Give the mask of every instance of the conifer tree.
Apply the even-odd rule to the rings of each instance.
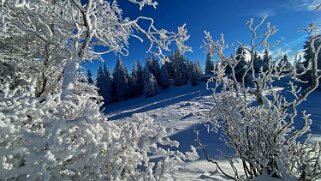
[[[96,85],[97,86],[99,95],[100,95],[103,97],[105,105],[106,104],[108,104],[112,102],[113,98],[112,78],[110,71],[107,68],[105,62],[102,68],[102,66],[99,66],[97,74]]]
[[[144,93],[146,97],[151,97],[156,95],[157,93],[157,84],[155,76],[149,71],[149,67],[147,66],[145,66],[144,71]]]
[[[181,72],[177,72],[179,73],[175,74],[174,80],[174,84],[175,86],[179,86],[184,85],[184,77],[182,73]]]
[[[291,63],[289,61],[286,54],[285,53],[278,65],[279,72],[280,71],[282,71],[282,73],[289,73],[293,67]]]
[[[153,55],[150,61],[149,69],[150,71],[155,77],[158,83],[159,83],[160,77],[160,68],[159,61],[157,59],[156,55]]]
[[[166,67],[163,65],[161,68],[160,73],[160,77],[159,84],[162,89],[166,89],[170,86],[169,77]]]
[[[174,79],[175,73],[175,71],[173,63],[175,61],[174,58],[175,60],[174,52],[171,52],[170,56],[169,54],[169,60],[171,61],[166,61],[164,64],[164,65],[166,68],[169,75],[169,79]]]
[[[103,70],[101,66],[100,65],[97,72],[96,85],[97,89],[98,87],[98,91],[99,95],[103,97],[103,88],[104,84],[103,79],[104,81],[104,75]]]
[[[213,62],[212,61],[212,57],[210,53],[207,53],[207,55],[205,65],[205,74],[213,74],[214,66]]]
[[[189,60],[187,60],[186,63],[186,72],[185,70],[186,74],[186,78],[188,81],[192,79],[191,78],[194,66],[193,67],[193,62]]]
[[[304,56],[303,56],[305,60],[304,62],[304,66],[307,67],[309,63],[307,62],[311,61],[312,57],[313,57],[313,53],[310,45],[312,36],[310,37],[309,37],[307,41],[305,43],[303,47],[304,49]],[[318,69],[321,69],[321,51],[318,56]],[[318,47],[321,43],[321,39],[320,41],[319,39],[315,41],[314,46]]]
[[[264,70],[263,61],[260,55],[257,54],[257,52],[255,52],[254,57],[253,67],[255,72],[258,73],[262,72],[261,71],[261,67],[263,72]]]
[[[135,97],[137,93],[136,94],[137,84],[136,86],[137,82],[137,75],[136,64],[134,64],[130,75],[128,73],[128,95],[131,99],[131,97]]]
[[[91,71],[89,69],[87,72],[87,81],[89,84],[93,84],[94,83]]]
[[[312,36],[311,35],[305,43],[303,47],[304,49],[304,53],[303,58],[304,56],[305,61],[302,62],[303,67],[307,68],[313,57],[313,53],[312,50],[310,43],[311,45],[311,39],[314,37]],[[307,71],[305,75],[301,76],[301,77],[303,80],[311,82],[312,78],[310,69],[309,71]],[[321,50],[320,53],[318,55],[317,61],[318,67],[316,68],[321,69]],[[321,40],[319,39],[318,39],[314,42],[314,46],[316,47],[320,45],[321,44]],[[321,79],[320,80],[321,82]],[[319,87],[320,89],[320,86]]]
[[[271,55],[269,55],[269,51],[266,49],[265,49],[262,61],[262,66],[261,64],[264,73],[265,72],[268,70],[269,70],[269,63],[272,59]]]
[[[137,77],[136,82],[136,89],[135,94],[136,96],[140,96],[143,95],[144,91],[144,85],[143,72],[143,68],[141,63],[139,62],[141,61],[138,61],[136,67],[136,73]]]
[[[105,78],[104,79],[105,84],[104,87],[103,91],[104,91],[103,95],[105,104],[108,104],[112,102],[113,100],[113,80],[112,75],[110,71],[110,70],[107,69],[106,73],[104,75]]]
[[[125,100],[127,98],[128,82],[128,77],[126,69],[123,64],[119,55],[117,61],[113,74],[113,85],[114,99],[117,101]]]
[[[244,48],[240,46],[237,50],[236,52],[235,59],[235,60],[239,62],[238,63],[235,67],[235,73],[237,81],[241,81],[242,78],[245,73],[247,65],[247,63],[245,57],[245,50]]]
[[[186,67],[186,63],[184,58],[182,54],[178,51],[175,54],[173,64],[175,72],[174,77],[174,84],[175,86],[179,86],[182,85],[187,84]]]
[[[191,85],[194,86],[199,85],[199,76],[197,72],[197,67],[195,66],[193,66],[191,74]],[[192,64],[195,65],[197,64]]]
[[[197,76],[200,77],[201,76],[203,71],[202,70],[200,61],[199,60],[195,62],[194,61],[194,66],[196,70]]]

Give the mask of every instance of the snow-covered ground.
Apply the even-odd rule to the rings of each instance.
[[[198,161],[187,163],[186,168],[177,175],[177,180],[228,180],[228,178],[224,177],[217,169],[215,165],[206,161],[203,153],[200,147],[195,144],[195,130],[200,130],[200,141],[207,146],[210,156],[216,160],[218,160],[222,168],[226,171],[232,174],[228,161],[226,158],[222,157],[222,153],[227,154],[232,154],[230,150],[226,148],[220,138],[220,133],[208,132],[205,115],[212,105],[211,91],[206,89],[205,83],[198,86],[192,87],[189,85],[178,87],[172,87],[151,98],[141,97],[113,104],[106,106],[104,111],[110,120],[128,120],[133,113],[145,113],[154,118],[156,122],[166,127],[171,134],[171,138],[180,142],[179,151],[187,151],[190,149],[190,145],[194,145],[197,149],[200,156]],[[312,115],[313,124],[311,128],[312,138],[313,139],[321,140],[321,91],[316,91],[309,96],[307,101],[303,102],[299,107],[299,112],[305,110]],[[300,119],[297,123],[300,124]]]

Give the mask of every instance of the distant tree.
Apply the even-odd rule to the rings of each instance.
[[[313,58],[314,54],[313,55],[313,51],[311,47],[311,40],[312,40],[313,36],[310,36],[303,46],[304,50],[304,56],[303,56],[305,60],[300,64],[305,68],[307,68],[309,64]],[[311,82],[312,79],[311,70],[310,70],[300,77],[303,79],[303,80]],[[317,56],[318,69],[321,69],[321,50]],[[312,45],[313,46],[317,47],[317,46],[321,45],[321,40],[319,39],[318,39],[314,41],[314,45]],[[320,80],[321,82],[321,79]]]
[[[125,100],[127,98],[128,82],[128,75],[126,69],[123,64],[119,55],[117,61],[115,68],[113,72],[113,85],[114,99],[117,101]]]
[[[135,96],[132,87],[133,89],[132,85],[133,87],[135,83],[128,71],[127,66],[124,66],[125,70],[125,75],[127,79],[127,87],[125,99],[127,99]]]
[[[187,60],[186,63],[186,68],[185,66],[186,71],[185,69],[186,75],[186,77],[187,81],[191,80],[191,78],[194,66],[193,67],[193,62],[189,60]]]
[[[264,68],[263,61],[260,55],[257,54],[257,52],[255,52],[254,57],[253,68],[256,73],[260,73],[262,69],[262,72]]]
[[[194,65],[191,73],[191,85],[194,86],[199,85],[199,76],[197,71],[197,67],[195,66]],[[192,64],[195,65],[197,64]]]
[[[281,71],[282,69],[282,73],[287,73],[292,71],[293,67],[291,63],[290,63],[286,54],[285,54],[280,61],[278,65],[278,70]]]
[[[156,95],[157,93],[157,81],[154,75],[149,71],[149,67],[147,66],[145,66],[144,71],[144,93],[146,97],[151,97]]]
[[[169,77],[166,67],[163,65],[161,68],[160,72],[160,76],[159,85],[162,89],[166,89],[170,86]]]
[[[186,63],[183,55],[178,51],[175,54],[173,62],[173,64],[175,71],[174,78],[174,82],[175,86],[177,86],[187,84],[187,76]]]
[[[195,62],[194,61],[194,66],[196,70],[197,75],[199,78],[202,74],[202,70],[201,65],[199,60]]]
[[[226,75],[231,75],[232,73],[232,69],[234,68],[230,67],[231,66],[227,64],[227,62],[222,63],[225,65],[226,65],[225,72]],[[230,53],[229,59],[231,60],[235,60],[235,55],[231,54]],[[236,63],[234,62],[229,62],[232,63]]]
[[[246,51],[243,46],[242,48],[241,46],[237,49],[235,57],[236,62],[238,62],[235,67],[235,76],[237,80],[237,81],[241,81],[242,78],[245,73],[246,69],[248,65],[248,63],[246,61],[246,56],[245,58],[246,52]]]
[[[136,82],[136,87],[135,94],[136,96],[140,96],[144,94],[144,85],[143,72],[143,68],[141,63],[140,62],[139,60],[136,65],[136,77],[137,75]]]
[[[175,74],[174,80],[174,84],[175,86],[179,86],[184,85],[184,81],[185,83],[184,78],[184,77],[182,73],[181,72],[177,72],[179,73]]]
[[[137,82],[137,75],[136,64],[134,64],[130,75],[128,73],[128,90],[127,94],[129,98],[135,97],[136,96]]]
[[[255,67],[253,68],[258,70],[257,72],[260,72],[262,68],[263,73],[264,71],[265,73],[268,69],[269,71],[269,62],[273,60],[272,59],[271,55],[269,55],[269,51],[266,49],[265,48],[264,54],[262,60],[260,56],[258,56],[258,60],[259,64],[257,67],[257,68]]]
[[[96,86],[98,89],[98,91],[99,95],[103,97],[104,81],[104,75],[103,71],[102,66],[99,66],[98,70],[97,71]]]
[[[106,104],[108,104],[112,102],[113,100],[113,94],[112,81],[112,77],[110,72],[107,68],[105,62],[102,69],[102,66],[99,66],[97,73],[96,86],[97,86],[99,95],[100,95],[103,97],[105,105]]]
[[[304,56],[303,56],[305,60],[304,63],[304,65],[306,68],[313,57],[313,54],[314,56],[310,43],[311,45],[311,39],[314,37],[312,36],[311,35],[305,43],[303,47],[304,49]],[[321,69],[321,51],[318,55],[318,59],[317,57],[318,63],[318,69]],[[321,39],[320,41],[319,39],[314,42],[314,46],[318,46],[321,45]]]
[[[213,74],[214,66],[213,62],[212,61],[212,57],[210,53],[207,53],[205,65],[205,74]]]
[[[110,71],[110,70],[107,69],[105,73],[104,74],[104,80],[103,95],[105,104],[108,104],[112,102],[113,100],[113,80],[112,75]]]
[[[149,59],[149,68],[150,72],[154,75],[157,81],[158,83],[160,79],[160,68],[159,61],[157,59],[156,55],[153,55],[151,59]]]
[[[89,84],[93,84],[94,83],[91,71],[89,69],[87,72],[87,81]]]
[[[164,64],[164,66],[165,66],[169,76],[169,79],[174,79],[175,74],[175,70],[173,64],[173,59],[170,55],[170,61],[166,61]]]

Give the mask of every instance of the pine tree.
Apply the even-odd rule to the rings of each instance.
[[[187,60],[186,63],[186,72],[185,70],[186,74],[186,78],[187,80],[191,80],[193,70],[194,66],[193,67],[193,62],[189,60]]]
[[[258,73],[262,72],[261,71],[261,70],[264,71],[264,68],[263,61],[260,55],[257,54],[257,52],[255,52],[254,57],[253,67],[255,72]]]
[[[162,86],[162,89],[166,89],[170,86],[169,77],[166,67],[164,65],[161,67],[160,73],[160,77],[159,84],[161,88]]]
[[[143,68],[141,63],[139,62],[141,61],[138,61],[136,67],[136,73],[137,77],[136,82],[136,89],[135,94],[136,96],[140,96],[144,94],[144,85],[143,72]]]
[[[184,80],[183,76],[181,72],[177,72],[179,73],[175,74],[174,80],[174,84],[175,86],[179,86],[184,85]]]
[[[304,50],[304,56],[305,61],[302,62],[303,67],[307,68],[309,64],[309,63],[313,57],[313,54],[312,49],[310,45],[311,44],[311,40],[312,36],[310,36],[303,46]],[[312,79],[311,72],[312,71],[307,71],[306,74],[300,78],[306,81],[310,81]],[[320,52],[317,59],[318,69],[321,69],[321,50]],[[316,39],[314,46],[317,47],[321,44],[321,40],[320,39]],[[321,79],[320,80],[321,82]]]
[[[310,45],[311,43],[311,39],[312,37],[313,36],[309,37],[307,41],[305,43],[303,47],[304,49],[304,57],[303,55],[304,59],[305,57],[304,66],[307,67],[313,56],[313,54],[312,49]],[[321,69],[321,50],[320,53],[319,52],[317,63],[318,61],[318,67],[316,68]],[[320,39],[316,39],[315,43],[314,41],[314,46],[317,47],[321,44],[321,40]]]
[[[149,67],[147,66],[145,66],[144,71],[144,93],[146,97],[151,97],[156,95],[157,93],[157,86],[156,79],[153,74],[149,71]]]
[[[98,91],[99,95],[103,97],[103,88],[104,84],[103,79],[104,81],[104,75],[103,70],[101,66],[100,65],[97,72],[96,85],[97,89],[98,87]]]
[[[94,83],[91,71],[89,69],[87,72],[87,81],[89,84],[93,84]]]
[[[197,67],[195,66],[194,65],[191,73],[191,85],[194,86],[199,85],[199,76],[197,72]],[[195,65],[197,64],[192,64]]]
[[[265,71],[269,70],[269,63],[272,59],[271,55],[269,55],[269,53],[267,49],[265,49],[262,61],[262,65],[261,66],[263,70],[263,72],[267,72]]]
[[[200,61],[199,60],[195,62],[194,61],[194,66],[196,70],[197,76],[200,77],[201,77],[203,71],[202,70]]]
[[[103,91],[104,91],[103,95],[105,104],[108,104],[112,102],[113,100],[113,79],[110,71],[108,70],[107,69],[104,75],[104,87]]]
[[[112,90],[112,77],[110,71],[106,69],[106,65],[105,63],[102,69],[102,66],[99,66],[97,74],[96,85],[97,86],[99,95],[100,95],[103,97],[105,105],[106,104],[108,104],[112,102],[113,95]]]
[[[155,77],[158,83],[160,79],[160,66],[156,56],[154,54],[150,61],[149,69],[150,71]]]
[[[292,65],[289,61],[286,54],[285,54],[279,63],[278,66],[279,71],[282,71],[282,73],[286,73],[290,72],[293,67]]]
[[[126,66],[124,66],[125,70],[125,75],[127,79],[127,87],[125,99],[127,99],[133,97],[134,97],[134,92],[131,90],[133,90],[131,86],[134,86],[135,83],[133,81],[131,75],[130,75]]]
[[[210,53],[207,53],[207,55],[205,65],[205,74],[213,74],[214,66],[213,62],[212,61],[212,57]]]
[[[117,61],[113,74],[113,84],[114,100],[119,101],[124,100],[127,98],[128,82],[128,77],[126,69],[123,64],[119,55]]]
[[[226,63],[225,62],[226,66],[225,73],[227,75],[231,75],[232,73],[232,68]],[[230,60],[234,60],[234,56],[232,53],[229,58]]]
[[[164,66],[165,66],[168,73],[169,79],[174,79],[175,74],[175,70],[173,62],[175,61],[175,56],[174,52],[171,52],[170,56],[169,54],[169,59],[170,61],[165,62]]]
[[[236,52],[236,56],[235,58],[237,62],[238,60],[238,64],[235,67],[235,73],[237,81],[242,81],[242,77],[244,76],[247,66],[247,63],[245,59],[245,50],[244,48],[240,46],[237,50]]]
[[[178,51],[175,54],[173,62],[173,66],[175,71],[174,78],[174,85],[177,86],[187,84],[187,78],[186,74],[187,70],[186,69],[186,65],[185,60],[182,54]]]
[[[128,96],[131,97],[135,97],[137,93],[136,94],[137,86],[137,74],[136,65],[134,64],[130,75],[129,76],[128,83],[129,81],[128,86],[129,86],[128,89]]]
[[[297,73],[300,74],[304,71],[304,62],[302,60],[302,55],[299,55],[299,56],[298,60],[296,60],[294,65],[295,65]],[[302,78],[304,77],[299,77]]]

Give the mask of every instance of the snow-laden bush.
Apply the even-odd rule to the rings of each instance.
[[[297,107],[318,86],[321,75],[321,70],[317,70],[317,61],[321,46],[316,46],[313,42],[321,38],[319,35],[315,36],[310,46],[313,51],[313,57],[308,69],[312,72],[313,82],[310,86],[303,90],[296,85],[295,82],[302,82],[298,77],[294,68],[288,69],[285,64],[275,65],[270,59],[269,67],[265,72],[262,68],[260,73],[255,73],[253,65],[255,58],[255,52],[260,48],[267,49],[269,45],[267,42],[268,38],[276,32],[276,28],[267,23],[267,30],[261,34],[257,31],[263,32],[260,29],[266,19],[264,18],[255,26],[252,19],[247,23],[248,27],[252,34],[251,44],[247,46],[239,42],[241,47],[248,50],[251,56],[247,66],[241,76],[236,77],[236,68],[239,62],[235,57],[244,55],[240,54],[233,57],[228,57],[224,55],[224,51],[227,47],[222,34],[218,41],[214,41],[209,33],[206,32],[205,47],[207,51],[216,56],[218,60],[215,66],[215,73],[212,80],[216,83],[213,90],[214,105],[208,115],[211,119],[211,122],[214,129],[221,129],[227,146],[233,148],[236,153],[236,157],[240,159],[243,166],[243,171],[238,170],[233,164],[233,161],[230,162],[235,175],[228,175],[236,180],[249,179],[263,175],[268,175],[272,177],[285,178],[290,175],[297,177],[298,180],[314,180],[321,177],[321,156],[320,143],[312,143],[307,140],[301,144],[299,141],[310,129],[312,121],[304,110],[302,113],[302,123],[297,123],[300,119],[296,118],[298,114]],[[277,90],[273,85],[275,80],[289,80],[290,91],[287,92],[292,96],[284,96],[284,92]],[[230,75],[225,74],[227,66],[231,71]],[[251,87],[245,82],[249,79],[253,83]],[[240,172],[244,172],[245,176],[241,177]],[[198,140],[199,144],[204,148],[202,144]]]
[[[13,91],[2,85],[3,92],[0,98],[0,171],[2,179],[43,180],[81,180],[169,180],[173,175],[187,159],[194,159],[198,157],[194,147],[192,152],[185,154],[180,152],[162,148],[161,146],[177,147],[179,143],[168,139],[166,129],[154,123],[152,119],[144,115],[134,115],[129,122],[110,122],[99,112],[98,97],[93,97],[95,90],[90,85],[83,83],[77,83],[74,92],[66,96],[65,100],[60,99],[59,94],[51,96],[39,97],[34,97],[33,87],[24,90],[20,87]],[[150,157],[160,157],[154,160]]]
[[[179,146],[177,142],[168,139],[164,128],[156,124],[149,118],[143,115],[134,115],[129,122],[109,122],[99,110],[101,99],[98,95],[95,87],[79,78],[80,64],[86,60],[99,59],[101,54],[107,53],[112,51],[127,54],[128,37],[141,38],[134,34],[137,30],[143,33],[151,42],[149,52],[153,52],[156,44],[157,48],[156,56],[163,58],[162,50],[167,50],[170,42],[175,41],[179,49],[183,52],[189,48],[182,43],[188,39],[184,26],[179,28],[177,33],[156,29],[153,24],[153,19],[146,17],[139,17],[133,20],[122,16],[122,12],[116,1],[94,0],[81,1],[77,0],[0,0],[0,7],[1,20],[0,25],[0,154],[0,178],[6,180],[167,180],[173,177],[173,173],[188,159],[195,159],[197,156],[194,148],[186,154],[168,149]],[[156,1],[150,0],[129,0],[134,3],[139,4],[141,9],[144,5],[157,5]],[[148,31],[139,26],[139,21],[146,21],[150,23]],[[105,47],[105,52],[94,51],[97,45]]]

